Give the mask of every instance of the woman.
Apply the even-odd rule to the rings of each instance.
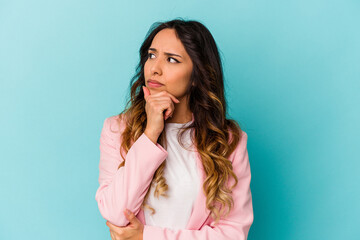
[[[155,25],[149,32],[140,49],[140,62],[137,69],[137,73],[131,81],[131,98],[125,110],[118,115],[105,119],[100,139],[99,187],[95,197],[102,215],[107,221],[112,239],[164,239],[175,240],[206,239],[246,239],[253,220],[252,198],[250,188],[251,175],[247,149],[247,135],[234,120],[226,119],[226,110],[222,66],[216,43],[208,29],[199,22],[176,19]]]

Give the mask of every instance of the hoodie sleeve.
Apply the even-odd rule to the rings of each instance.
[[[233,191],[234,206],[229,214],[225,219],[221,218],[217,225],[214,225],[214,221],[198,230],[191,230],[187,229],[173,230],[172,229],[146,225],[144,226],[143,239],[148,240],[154,239],[161,240],[226,240],[246,240],[248,235],[249,230],[253,222],[253,214],[252,197],[250,187],[251,174],[247,146],[247,134],[243,131],[243,135],[237,147],[230,156],[233,164],[233,169],[238,178],[238,182]],[[235,182],[231,181],[231,185]]]
[[[95,199],[97,201],[99,210],[103,218],[115,225],[120,226],[126,226],[129,222],[123,214],[123,210],[128,209],[136,214],[140,211],[140,207],[156,170],[167,157],[167,152],[159,143],[155,144],[143,133],[132,145],[125,157],[125,165],[118,169],[119,164],[124,160],[120,154],[120,137],[122,132],[120,127],[116,133],[112,130],[117,124],[118,116],[113,116],[105,119],[101,133],[100,138],[99,186],[96,192]]]

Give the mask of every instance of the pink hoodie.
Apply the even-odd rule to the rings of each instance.
[[[143,240],[220,240],[243,240],[247,239],[248,232],[253,222],[253,214],[252,197],[250,187],[251,174],[247,148],[247,134],[243,131],[241,140],[236,148],[229,158],[232,162],[234,172],[238,178],[238,183],[234,189],[232,195],[234,202],[234,206],[226,219],[220,219],[219,223],[215,226],[209,210],[206,207],[206,197],[202,190],[200,191],[194,204],[192,213],[188,223],[186,229],[176,230],[160,227],[146,225],[143,211],[140,207],[156,170],[167,157],[167,151],[159,144],[155,144],[143,133],[132,145],[125,157],[126,161],[124,167],[118,168],[119,165],[123,160],[120,154],[120,136],[125,127],[125,123],[120,123],[120,130],[118,124],[119,116],[115,115],[105,119],[100,139],[99,187],[97,190],[95,198],[102,216],[113,224],[119,226],[126,226],[129,222],[124,216],[123,211],[126,208],[133,212],[144,225]],[[196,161],[200,177],[203,183],[205,177],[205,173],[199,156],[198,152]],[[233,184],[235,180],[231,179],[229,187]]]

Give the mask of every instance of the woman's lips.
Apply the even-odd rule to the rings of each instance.
[[[164,85],[158,82],[153,80],[149,80],[148,83],[149,87],[156,88],[163,86]]]

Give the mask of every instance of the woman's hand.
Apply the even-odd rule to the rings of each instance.
[[[143,238],[143,232],[144,226],[140,221],[135,215],[135,214],[131,212],[127,213],[125,209],[124,213],[125,217],[129,220],[130,223],[125,227],[119,227],[110,223],[111,222],[107,221],[106,224],[110,229],[111,240],[142,240]]]
[[[177,103],[181,102],[171,94],[166,91],[162,91],[154,94],[150,94],[148,87],[143,86],[144,96],[146,103],[145,108],[147,116],[147,125],[145,130],[145,134],[156,144],[157,140],[164,128],[164,121],[170,117],[171,117],[174,111],[175,107],[173,102]],[[165,115],[164,113],[165,110]]]

